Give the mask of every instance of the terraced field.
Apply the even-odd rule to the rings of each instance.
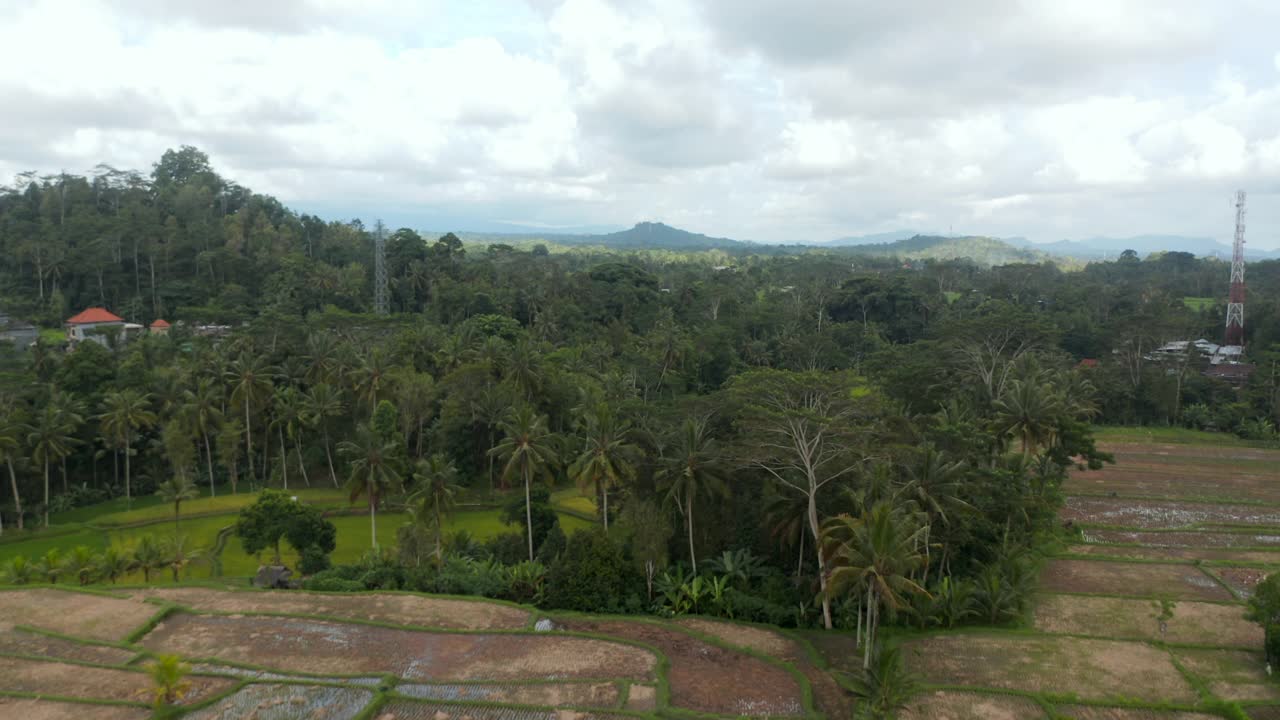
[[[1068,497],[1061,516],[1080,539],[1046,564],[1030,631],[972,631],[907,638],[902,645],[905,659],[934,689],[918,697],[906,718],[1022,718],[1096,720],[1203,720],[1231,716],[1221,703],[1233,700],[1253,720],[1280,718],[1280,683],[1269,679],[1263,656],[1261,629],[1244,618],[1243,600],[1262,577],[1280,569],[1280,451],[1234,446],[1140,442],[1128,437],[1103,444],[1118,460],[1103,471],[1074,473],[1065,486]],[[1157,619],[1161,599],[1175,601],[1173,616],[1162,629]]]

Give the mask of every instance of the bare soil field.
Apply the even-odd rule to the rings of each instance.
[[[574,620],[567,621],[568,629],[604,634],[650,644],[665,654],[670,661],[669,681],[672,705],[703,712],[746,716],[775,715],[798,716],[804,713],[800,686],[787,671],[749,655],[715,646],[681,632],[650,623],[618,621]]]
[[[418,699],[450,702],[459,701],[503,703],[544,706],[610,709],[616,707],[621,700],[617,684],[605,682],[600,683],[521,684],[517,685],[449,684],[400,684],[395,687],[397,693]]]
[[[5,657],[0,657],[0,690],[6,691],[57,695],[74,698],[139,702],[149,701],[150,680],[144,672],[116,669],[101,668],[51,661],[42,661]],[[191,676],[192,687],[183,702],[189,704],[230,689],[235,683],[229,679]]]
[[[592,712],[588,713],[563,710],[549,710],[457,705],[403,701],[389,703],[380,709],[374,720],[634,720],[633,716]]]
[[[629,689],[628,698],[626,705],[626,710],[641,712],[653,712],[656,708],[656,687],[649,685],[632,684]]]
[[[1190,527],[1205,524],[1267,526],[1280,526],[1280,509],[1270,507],[1168,500],[1146,500],[1104,497],[1068,496],[1060,515],[1063,520],[1075,523],[1141,529]]]
[[[1200,650],[1176,649],[1175,654],[1186,669],[1201,679],[1217,697],[1239,701],[1280,700],[1280,686],[1270,681],[1265,671],[1266,663],[1262,651]]]
[[[1224,582],[1243,597],[1246,598],[1253,594],[1254,588],[1269,574],[1268,570],[1245,568],[1215,567],[1209,570],[1221,578]]]
[[[1251,720],[1280,720],[1280,705],[1269,705],[1265,706],[1250,707],[1245,710]]]
[[[1089,528],[1084,531],[1085,541],[1093,543],[1115,543],[1170,547],[1201,548],[1280,548],[1280,533],[1263,531],[1255,532],[1218,532],[1202,530],[1178,531],[1167,532],[1115,529],[1104,529]]]
[[[1230,563],[1280,565],[1280,552],[1261,550],[1234,550],[1214,548],[1160,547],[1147,547],[1124,545],[1085,545],[1071,545],[1067,550],[1068,554],[1097,556],[1107,558],[1126,558],[1140,560],[1156,560],[1176,562],[1193,562],[1197,560],[1204,560]]]
[[[905,642],[902,647],[903,661],[929,683],[983,687],[1062,694],[1070,693],[1087,699],[1135,698],[1152,702],[1169,701],[1190,703],[1196,700],[1196,692],[1174,666],[1166,653],[1145,643],[1063,637],[959,635],[937,635]]]
[[[373,693],[367,690],[280,684],[254,684],[247,686],[212,705],[185,716],[186,720],[240,720],[250,718],[254,720],[348,720],[354,717],[373,700]]]
[[[1147,456],[1159,458],[1167,458],[1171,463],[1183,458],[1200,461],[1208,459],[1233,460],[1255,460],[1280,462],[1280,451],[1264,448],[1234,447],[1199,444],[1117,442],[1101,442],[1099,448],[1115,454],[1118,462],[1127,456]]]
[[[0,591],[0,617],[7,624],[30,626],[63,634],[98,640],[119,641],[145,623],[158,611],[157,607],[137,600],[112,598],[100,595],[42,588]]]
[[[1055,712],[1061,717],[1073,720],[1220,720],[1219,716],[1192,712],[1167,711],[1112,707],[1104,707],[1081,705],[1060,705],[1055,708]]]
[[[494,629],[521,629],[527,626],[530,614],[522,609],[496,603],[426,597],[417,595],[378,593],[351,595],[305,593],[300,591],[223,592],[201,588],[152,588],[138,592],[135,596],[168,600],[197,610],[236,613],[272,613],[327,616],[447,629],[479,630]]]
[[[1260,625],[1244,619],[1244,609],[1237,605],[1181,601],[1177,603],[1165,634],[1161,635],[1156,617],[1160,611],[1152,600],[1138,599],[1060,595],[1044,595],[1039,598],[1034,613],[1034,627],[1042,632],[1087,635],[1120,639],[1137,639],[1178,643],[1251,648],[1261,647],[1263,634]]]
[[[123,665],[131,660],[136,654],[132,651],[114,647],[82,644],[68,640],[13,628],[6,629],[0,628],[0,653],[37,656],[52,659],[72,660],[107,665]]]
[[[778,633],[766,629],[700,618],[684,618],[676,621],[678,624],[700,633],[711,636],[725,643],[749,649],[764,654],[785,658],[791,658],[801,653],[791,640]]]
[[[84,720],[88,718],[95,720],[144,720],[153,716],[149,709],[138,707],[82,704],[79,703],[6,697],[0,697],[0,717],[27,720]]]
[[[1230,592],[1194,566],[1184,565],[1054,559],[1047,563],[1041,577],[1041,589],[1050,592],[1095,593],[1101,594],[1142,597],[1158,597],[1166,595],[1189,600],[1230,601],[1234,599]]]
[[[1187,472],[1180,468],[1176,470],[1160,466],[1135,467],[1110,467],[1096,472],[1074,474],[1063,486],[1065,492],[1072,495],[1098,494],[1161,499],[1166,498],[1212,501],[1246,501],[1275,505],[1280,504],[1280,487],[1276,487],[1273,477],[1265,472],[1224,474],[1222,470],[1207,468],[1199,472]]]
[[[194,672],[215,675],[223,675],[251,680],[282,680],[349,685],[365,687],[378,687],[382,681],[382,676],[371,676],[359,677],[335,676],[292,675],[288,674],[213,663],[196,663],[192,665]]]
[[[1047,717],[1045,711],[1034,701],[1018,696],[949,691],[932,691],[917,697],[898,717],[902,720],[1027,720]]]
[[[218,659],[287,671],[321,674],[355,674],[388,673],[412,680],[477,681],[587,679],[653,680],[656,659],[651,653],[632,646],[595,639],[544,635],[501,635],[436,633],[276,617],[177,615],[159,624],[142,642],[148,649],[181,654],[189,658]]]

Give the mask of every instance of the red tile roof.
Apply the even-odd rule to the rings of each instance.
[[[117,316],[103,308],[89,308],[72,317],[65,322],[68,324],[78,324],[111,323],[124,322],[123,319]]]
[[[151,323],[151,328],[167,328],[171,327],[170,323],[162,319],[158,319]]]

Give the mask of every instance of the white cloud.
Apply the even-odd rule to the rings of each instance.
[[[326,208],[339,217],[392,211],[421,226],[477,227],[515,216],[552,227],[662,219],[711,234],[762,240],[816,239],[905,227],[1028,236],[1041,239],[1109,233],[1167,232],[1224,237],[1231,232],[1217,201],[1238,184],[1263,194],[1279,192],[1280,53],[1265,28],[1280,26],[1280,7],[1262,0],[1013,3],[1008,0],[859,4],[829,0],[527,0],[525,4],[474,0],[282,0],[278,2],[167,3],[156,0],[15,0],[0,7],[0,175],[28,169],[86,171],[99,162],[144,170],[168,147],[191,143],[209,152],[223,174],[307,208]],[[1267,201],[1258,200],[1259,246],[1266,246]]]

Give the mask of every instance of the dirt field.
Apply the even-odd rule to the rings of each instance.
[[[1089,699],[1133,698],[1153,702],[1165,701],[1192,702],[1197,698],[1195,691],[1176,669],[1166,653],[1142,643],[1060,637],[961,634],[932,636],[903,643],[904,662],[931,683],[1020,690],[1031,692],[1070,693]]]
[[[676,621],[681,625],[697,632],[714,637],[726,643],[769,655],[781,657],[791,657],[797,655],[799,651],[791,640],[778,633],[766,629],[700,618],[686,618]]]
[[[374,699],[371,691],[347,688],[311,687],[292,685],[255,684],[246,687],[208,707],[185,716],[186,720],[240,720],[250,718],[254,720],[343,720],[354,717]]]
[[[140,702],[148,702],[149,681],[145,672],[91,667],[52,661],[44,662],[5,657],[0,657],[0,691],[46,694],[75,698]],[[227,679],[193,676],[191,689],[184,700],[186,705],[230,689],[234,683]]]
[[[1096,556],[1103,558],[1116,558],[1178,562],[1212,561],[1219,563],[1259,564],[1280,566],[1280,552],[1273,550],[1236,550],[1217,548],[1122,546],[1114,545],[1084,545],[1071,545],[1067,550],[1067,554]]]
[[[37,656],[51,659],[70,660],[108,665],[123,665],[131,660],[137,653],[131,651],[113,647],[83,644],[14,628],[4,629],[0,628],[0,653]]]
[[[1180,649],[1174,651],[1179,660],[1187,670],[1201,679],[1216,696],[1226,699],[1242,701],[1280,700],[1280,686],[1269,680],[1265,671],[1266,662],[1261,651],[1194,650]]]
[[[99,640],[118,641],[147,622],[158,610],[156,606],[130,599],[116,599],[99,595],[51,589],[0,590],[0,620],[10,625],[26,625],[63,634]]]
[[[1280,534],[1260,530],[1256,532],[1219,532],[1200,530],[1164,532],[1154,531],[1106,529],[1089,528],[1084,531],[1085,541],[1093,543],[1111,543],[1134,544],[1162,547],[1205,548],[1229,548],[1280,549]]]
[[[425,597],[416,595],[376,593],[356,595],[317,594],[293,591],[257,592],[223,592],[197,588],[154,588],[136,593],[140,597],[161,598],[199,610],[236,613],[272,613],[328,616],[435,628],[475,630],[496,629],[523,629],[529,622],[529,613],[521,609],[495,603]]]
[[[1170,500],[1152,500],[1081,496],[1069,496],[1060,515],[1063,520],[1081,524],[1144,529],[1190,527],[1208,524],[1225,525],[1280,526],[1280,509],[1270,507]]]
[[[1148,597],[1172,596],[1179,599],[1230,601],[1234,599],[1230,592],[1194,566],[1185,565],[1056,559],[1047,563],[1041,577],[1041,589],[1048,592],[1087,593]]]
[[[650,644],[666,655],[671,663],[669,678],[672,704],[682,708],[719,714],[753,716],[761,715],[794,716],[803,714],[800,688],[794,678],[784,670],[751,656],[711,645],[679,631],[641,622],[572,620],[568,622],[569,629],[604,634]]]
[[[610,709],[616,707],[621,700],[618,686],[613,683],[563,683],[557,684],[489,685],[463,684],[400,684],[396,686],[396,693],[419,699],[450,702],[459,701],[505,703],[543,706],[560,708],[567,707]]]
[[[145,638],[142,645],[153,650],[178,653],[193,658],[225,660],[288,671],[321,674],[355,674],[388,673],[410,679],[445,681],[597,679],[652,680],[656,661],[651,653],[631,646],[592,639],[557,636],[462,634],[423,632],[285,618],[180,615],[167,619]]]
[[[1213,567],[1209,570],[1219,577],[1237,593],[1246,598],[1252,594],[1255,587],[1268,575],[1270,571],[1248,568]]]
[[[1029,720],[1035,718],[1047,718],[1045,711],[1035,702],[1025,698],[1007,695],[946,691],[934,691],[926,693],[912,702],[907,709],[899,714],[900,720]]]
[[[399,701],[387,704],[375,715],[375,720],[635,720],[631,716],[616,714],[531,709],[503,708]]]
[[[1075,705],[1063,705],[1056,707],[1055,711],[1060,717],[1075,720],[1220,720],[1220,716],[1201,713],[1140,709]]]
[[[92,705],[58,701],[0,697],[0,717],[27,720],[85,720],[90,717],[94,720],[144,720],[152,715],[150,710],[139,707]]]
[[[1183,601],[1177,603],[1172,620],[1168,620],[1166,633],[1161,635],[1156,617],[1161,611],[1153,600],[1138,599],[1059,595],[1047,595],[1039,599],[1034,614],[1034,627],[1042,632],[1085,635],[1118,639],[1135,639],[1194,644],[1209,641],[1216,645],[1231,646],[1253,649],[1262,646],[1263,632],[1258,624],[1245,620],[1243,608],[1237,605]]]

